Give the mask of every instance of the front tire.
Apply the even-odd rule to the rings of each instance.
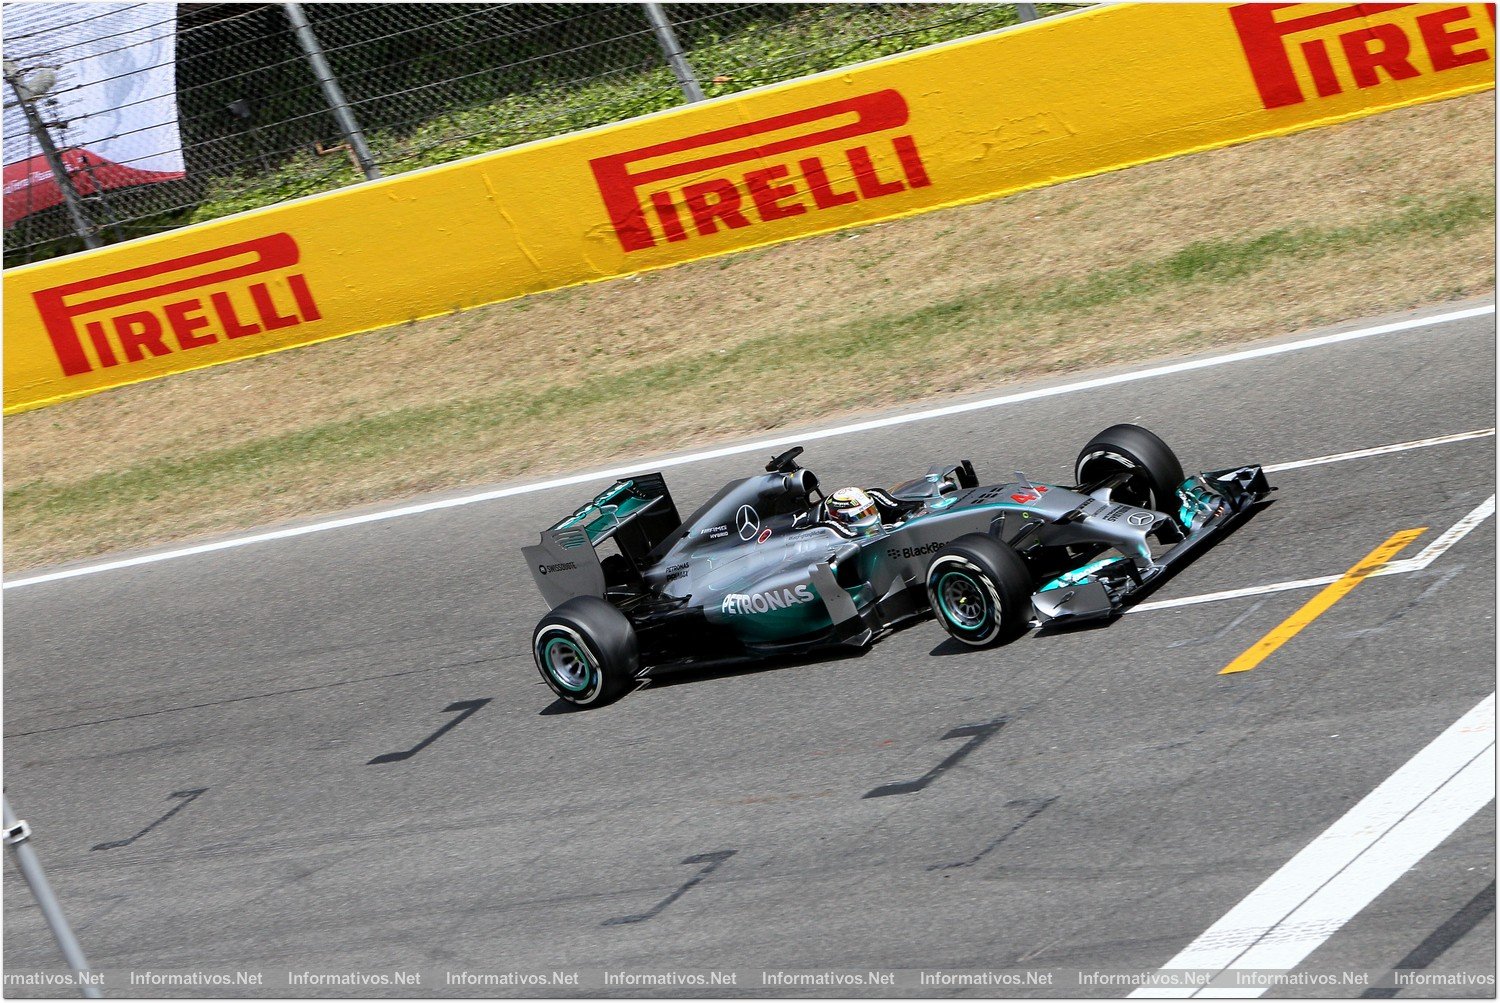
[[[598,706],[615,700],[632,687],[639,667],[639,649],[634,627],[623,613],[605,600],[592,596],[579,596],[567,600],[541,619],[533,634],[533,651],[535,662],[544,681],[561,700],[579,707]]]
[[[1023,559],[1008,545],[985,534],[971,534],[958,538],[940,550],[928,567],[926,586],[929,602],[936,618],[952,638],[970,647],[983,648],[1016,638],[1030,625],[1030,598],[1033,588],[1032,576]]]
[[[1079,453],[1075,465],[1076,483],[1081,486],[1096,482],[1121,469],[1132,470],[1132,476],[1112,492],[1112,499],[1121,503],[1163,512],[1175,511],[1176,490],[1185,479],[1182,467],[1174,452],[1160,437],[1140,426],[1123,423],[1109,427],[1092,438]]]

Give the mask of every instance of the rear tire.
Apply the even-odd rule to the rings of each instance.
[[[634,627],[623,613],[605,600],[592,596],[579,596],[570,599],[555,608],[538,623],[533,636],[533,657],[544,681],[561,700],[580,707],[598,706],[614,700],[632,688],[639,666],[639,647]]]
[[[958,538],[940,550],[928,567],[926,586],[929,602],[935,616],[951,637],[969,647],[984,648],[1015,638],[1025,631],[1030,624],[1032,577],[1023,559],[1008,545],[986,534],[970,534]]]
[[[1175,511],[1176,490],[1185,479],[1182,466],[1172,450],[1160,437],[1140,426],[1123,423],[1109,427],[1092,438],[1079,453],[1075,466],[1076,483],[1083,487],[1121,469],[1130,469],[1136,474],[1112,492],[1112,499],[1122,503],[1164,512]]]

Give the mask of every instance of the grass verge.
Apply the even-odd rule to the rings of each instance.
[[[1172,161],[1004,200],[525,300],[122,390],[6,419],[6,560],[13,569],[421,492],[606,461],[615,455],[767,428],[828,412],[849,411],[1292,330],[1297,327],[1486,292],[1494,286],[1493,96],[1480,95],[1313,133]],[[811,411],[786,404],[788,371],[797,374],[796,400],[821,402]],[[1423,156],[1444,160],[1446,170],[1421,175]],[[368,366],[372,350],[389,362],[389,373]]]

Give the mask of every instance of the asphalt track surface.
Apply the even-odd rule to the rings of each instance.
[[[1025,638],[990,652],[958,651],[931,621],[892,635],[863,655],[669,676],[595,712],[561,713],[533,669],[527,639],[542,609],[518,549],[604,484],[571,486],[5,591],[5,782],[95,968],[324,970],[999,969],[1152,970],[1165,964],[1495,688],[1495,518],[1486,518],[1424,569],[1366,580],[1250,673],[1218,673],[1318,590],[1300,589],[1135,612],[1103,628]],[[1020,469],[1040,481],[1067,482],[1075,450],[1111,422],[1137,420],[1164,435],[1190,469],[1292,461],[1495,426],[1494,314],[1486,316],[820,440],[802,458],[825,483],[891,484],[948,457],[970,457],[986,482]],[[1275,501],[1151,597],[1158,602],[1241,587],[1341,574],[1398,530],[1429,527],[1400,557],[1408,557],[1494,495],[1494,437],[1481,437],[1277,472]],[[1491,801],[1321,943],[1306,969],[1388,969],[1415,955],[1436,969],[1494,973],[1494,807]],[[55,950],[13,866],[5,865],[4,941],[6,969],[56,968]],[[683,511],[764,459],[746,454],[675,466],[667,478]],[[615,988],[617,995],[845,995],[744,984],[733,990]],[[968,742],[966,754],[915,794],[864,798],[879,785],[922,777]],[[1008,988],[1007,995],[1121,996],[1130,987]],[[405,994],[502,995],[519,991],[428,986]],[[1400,995],[1495,995],[1479,987],[1405,990]],[[935,987],[905,995],[993,995],[993,990]],[[1359,996],[1359,988],[1331,987],[1314,995]]]

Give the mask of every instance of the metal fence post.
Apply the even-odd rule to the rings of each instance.
[[[1018,19],[1022,22],[1034,21],[1040,19],[1035,3],[1016,3],[1016,7]]]
[[[382,177],[351,108],[326,58],[323,50],[309,23],[301,3],[287,1],[283,6],[301,48],[318,80],[330,109],[367,180],[374,180]]]
[[[16,819],[6,798],[0,793],[0,810],[3,814],[4,840],[10,847],[23,877],[28,885],[67,963],[79,976],[86,976],[89,971],[87,962],[46,879],[39,861],[29,842],[31,831],[24,821]],[[98,986],[81,982],[79,989],[85,998],[103,998]]]
[[[657,41],[685,96],[689,102],[705,101],[705,95],[691,66],[685,57],[675,32],[660,3],[648,2],[642,4]]]
[[[20,77],[19,67],[7,58],[3,63],[3,72],[26,118],[29,128],[40,147],[59,189],[77,234],[89,249],[103,246],[95,227],[85,213],[78,193],[45,124],[34,106],[36,96]]]

